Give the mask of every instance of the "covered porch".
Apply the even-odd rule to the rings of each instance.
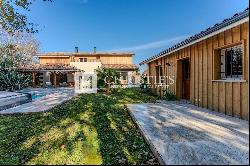
[[[75,72],[79,72],[80,70],[75,67],[69,65],[63,64],[34,64],[32,65],[28,65],[19,67],[18,70],[21,72],[29,74],[32,76],[32,86],[33,88],[38,87],[73,87],[74,85],[74,74]]]

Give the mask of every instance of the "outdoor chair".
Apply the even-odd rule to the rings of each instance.
[[[45,82],[45,86],[46,88],[51,87],[52,87],[52,83],[50,82]]]

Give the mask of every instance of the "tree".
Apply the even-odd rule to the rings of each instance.
[[[37,54],[39,47],[39,45],[35,38],[32,35],[25,32],[21,32],[11,35],[0,27],[0,62],[0,90],[6,90],[15,91],[13,90],[21,89],[27,87],[31,84],[31,76],[26,74],[21,73],[16,70],[16,67],[26,64],[31,63],[32,61],[33,56]]]
[[[14,62],[15,62],[14,66],[18,66],[31,63],[33,59],[34,56],[37,55],[37,54],[39,50],[39,44],[32,34],[24,32],[20,33],[22,32],[15,33],[11,35],[3,29],[2,30],[0,26],[0,35],[1,33],[0,40],[0,59],[6,57],[10,58]]]
[[[37,40],[31,34],[39,32],[35,28],[35,23],[28,23],[27,17],[24,12],[20,13],[19,10],[26,11],[30,11],[30,5],[36,0],[0,0],[0,90],[11,90],[11,91],[29,86],[31,81],[30,75],[26,75],[17,71],[15,67],[32,62],[33,56],[37,54],[39,47]],[[51,0],[42,0],[45,1],[53,1]]]
[[[28,22],[27,17],[24,13],[25,12],[19,12],[20,10],[25,11],[30,11],[30,5],[36,0],[0,0],[0,25],[1,25],[3,29],[5,29],[8,33],[13,34],[17,32],[37,33],[39,31],[34,27],[36,26],[34,23]],[[48,1],[52,2],[52,0],[41,0],[44,1]]]
[[[119,72],[113,69],[108,69],[98,68],[97,70],[96,68],[97,76],[97,84],[98,88],[108,88],[108,90],[109,92],[110,84],[115,84],[113,83],[119,84],[119,81],[120,77],[121,77]]]

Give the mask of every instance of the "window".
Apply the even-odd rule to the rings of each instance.
[[[221,73],[221,79],[242,79],[243,74],[242,59],[243,53],[242,46],[240,45],[232,47],[229,48],[221,49]]]
[[[87,58],[79,58],[79,61],[82,62],[87,62],[88,61]]]

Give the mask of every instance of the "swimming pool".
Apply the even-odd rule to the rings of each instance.
[[[44,93],[31,93],[31,96],[32,100],[35,100],[40,98],[44,96],[46,96],[46,94]]]
[[[44,91],[40,90],[35,90],[25,89],[20,91],[18,91],[25,94],[29,94],[32,100],[35,100],[40,98],[46,96],[46,93]]]
[[[27,89],[23,89],[16,92],[22,93],[29,94],[31,99],[34,101],[36,100],[40,100],[40,99],[53,94],[58,94],[58,93],[62,94],[62,93],[66,94],[70,93],[74,93],[74,89],[72,88],[25,88]]]

